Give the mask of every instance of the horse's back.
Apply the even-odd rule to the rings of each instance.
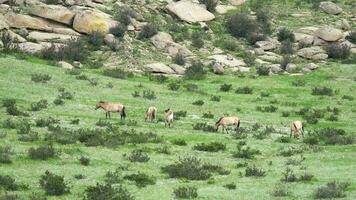
[[[291,128],[292,130],[297,131],[301,130],[303,126],[301,121],[294,121],[293,123],[292,121]]]

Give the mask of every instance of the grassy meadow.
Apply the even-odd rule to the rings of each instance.
[[[317,109],[335,108],[339,110],[336,121],[327,120],[331,112],[326,111],[324,116],[315,124],[305,123],[305,139],[315,130],[329,127],[343,129],[349,135],[355,136],[356,102],[351,98],[343,98],[344,95],[355,98],[356,85],[355,80],[356,66],[332,62],[320,66],[318,71],[301,76],[280,75],[276,76],[257,76],[253,74],[219,76],[208,74],[206,79],[197,81],[185,80],[181,78],[170,78],[162,83],[150,80],[148,76],[138,76],[118,79],[102,75],[100,70],[80,70],[91,81],[79,80],[64,69],[48,65],[46,61],[31,57],[21,59],[11,56],[1,56],[0,61],[0,100],[15,99],[17,107],[20,111],[28,113],[28,116],[12,116],[8,114],[5,107],[0,108],[1,129],[0,146],[10,146],[12,150],[11,163],[0,163],[0,175],[9,175],[26,188],[8,192],[26,200],[34,193],[38,195],[44,194],[44,190],[40,187],[39,180],[46,170],[62,176],[70,188],[70,192],[61,196],[49,196],[48,199],[82,199],[86,188],[105,181],[104,177],[107,172],[119,169],[122,176],[138,172],[154,177],[155,183],[144,187],[137,187],[134,182],[125,179],[120,182],[136,199],[175,199],[173,190],[180,186],[193,186],[197,188],[198,195],[197,199],[312,199],[317,188],[331,181],[348,182],[350,185],[342,199],[356,199],[356,145],[308,145],[301,139],[292,139],[284,143],[278,140],[289,136],[289,124],[294,120],[304,120],[297,112],[305,107]],[[28,150],[48,143],[47,135],[51,132],[47,127],[36,127],[36,120],[50,117],[59,120],[58,126],[74,130],[81,128],[94,129],[105,129],[105,126],[97,126],[98,121],[109,123],[116,128],[104,133],[115,134],[115,131],[130,130],[146,133],[151,132],[163,138],[161,142],[154,143],[128,143],[108,146],[102,145],[89,146],[77,141],[67,144],[54,141],[53,145],[57,153],[56,157],[45,160],[33,160],[28,155]],[[214,173],[208,180],[189,180],[169,177],[161,168],[171,164],[185,156],[195,156],[205,162],[220,166],[230,173]],[[246,130],[246,138],[238,138],[232,129],[229,134],[192,129],[198,123],[206,123],[211,126],[222,116],[235,115],[241,117],[241,129]],[[126,104],[127,117],[125,122],[120,122],[119,114],[113,114],[111,119],[105,120],[105,113],[101,110],[95,110],[95,103],[101,100]],[[30,124],[32,132],[37,132],[39,137],[33,141],[18,140],[23,136],[18,130],[4,127],[5,121],[10,118],[21,123],[25,120]],[[167,107],[175,111],[187,111],[186,116],[175,121],[172,128],[166,128],[162,122],[163,112]],[[284,182],[280,180],[288,167],[292,169],[296,175],[307,173],[313,176],[309,181]],[[232,157],[238,146],[244,145],[261,152],[251,159]],[[218,142],[226,145],[226,149],[216,152],[199,151],[193,148],[196,144]],[[134,149],[140,149],[149,155],[149,162],[130,162],[127,157]],[[266,176],[258,177],[245,177],[246,162],[264,170]],[[158,122],[144,122],[143,113],[150,106],[156,106],[158,110]],[[58,88],[63,88],[74,95],[73,99],[65,100],[63,105],[55,105],[53,102],[59,94]],[[334,94],[330,96],[312,95],[312,88],[321,86],[330,87]],[[274,188],[281,184],[288,188],[289,194],[283,197],[276,197],[272,195]],[[36,83],[30,79],[35,74],[47,74],[52,77],[47,83]],[[39,111],[31,111],[31,104],[43,99],[48,101],[48,107]],[[252,94],[237,94],[234,90],[246,86],[252,88]],[[153,90],[156,98],[151,100],[142,97],[142,91]],[[266,127],[274,127],[265,137],[261,138],[255,135]],[[81,165],[78,159],[83,156],[89,158],[91,163],[87,166]],[[261,112],[257,107],[265,108],[272,105],[277,109],[273,112]],[[181,86],[177,91],[169,90],[168,85],[172,81]],[[232,90],[225,92],[220,90],[221,84],[232,84]],[[198,90],[187,91],[184,85],[196,83]],[[281,155],[287,148],[300,150],[285,156]],[[173,144],[177,139],[186,141],[186,147]],[[237,189],[227,189],[224,185],[234,183]],[[213,113],[213,118],[203,118],[204,113]],[[286,165],[289,160],[301,161],[297,164]],[[221,98],[219,102],[210,100],[213,95]],[[204,105],[192,105],[199,100],[203,100]],[[137,90],[141,97],[132,97]],[[263,127],[254,130],[256,123]],[[294,86],[298,82],[303,86]],[[84,175],[79,180],[77,175]]]

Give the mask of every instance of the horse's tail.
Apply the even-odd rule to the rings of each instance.
[[[240,119],[238,119],[237,128],[241,127],[240,126]]]
[[[221,117],[215,124],[216,125],[221,122],[221,120],[225,117]]]
[[[122,117],[125,118],[126,117],[125,106],[123,106],[122,111]]]
[[[156,117],[156,109],[154,109],[152,113],[152,119],[155,119]]]

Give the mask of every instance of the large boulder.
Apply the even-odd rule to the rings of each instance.
[[[208,59],[214,60],[214,61],[222,66],[224,66],[232,68],[244,66],[246,66],[246,63],[244,61],[240,60],[239,60],[235,58],[230,55],[211,55],[213,56],[209,56]]]
[[[341,30],[328,26],[325,26],[320,28],[315,32],[315,36],[320,38],[326,41],[331,42],[337,41],[342,38],[343,38],[343,34]]]
[[[311,47],[305,48],[298,50],[297,55],[304,58],[315,60],[324,60],[328,58],[328,56],[325,51],[321,48],[317,46],[315,46]]]
[[[77,32],[88,34],[96,31],[104,33],[108,33],[111,28],[115,27],[115,26],[119,23],[114,20],[108,15],[102,12],[96,11],[98,10],[88,9],[76,9],[76,14],[74,18],[73,25],[74,30],[79,31]]]
[[[215,17],[213,14],[208,11],[202,6],[198,4],[188,0],[180,0],[182,1],[172,2],[167,5],[167,9],[171,12],[177,16],[182,20],[187,22],[190,23],[200,22],[213,20]]]
[[[283,70],[280,66],[280,64],[271,64],[273,65],[269,65],[268,68],[269,68],[271,73],[275,74],[279,74],[279,73],[283,72]]]
[[[245,3],[247,1],[245,0],[232,0],[228,1],[231,2],[229,3],[235,6],[241,5]]]
[[[180,75],[184,75],[186,70],[187,69],[179,65],[175,64],[170,64],[169,67],[176,72],[176,74]]]
[[[9,26],[6,22],[4,17],[1,13],[0,15],[0,30],[7,29],[9,28]]]
[[[174,56],[178,53],[182,54],[184,57],[192,55],[192,53],[190,50],[183,46],[179,44],[174,42],[172,37],[170,34],[163,32],[158,32],[157,34],[152,37],[151,36],[151,41],[154,45],[156,48],[164,50],[167,53],[172,56]]]
[[[228,5],[217,5],[216,8],[216,12],[220,14],[224,14],[231,10],[234,10],[235,8],[234,6]]]
[[[40,42],[59,42],[63,43],[75,38],[77,38],[77,36],[66,35],[62,34],[54,33],[41,32],[35,31],[31,31],[27,37],[27,38],[33,40]]]
[[[71,25],[72,25],[73,20],[75,15],[76,14],[67,8],[59,5],[49,5],[36,1],[31,1],[27,4],[28,6],[28,12],[33,15],[44,18],[59,22],[64,24]]]
[[[282,56],[277,54],[273,52],[265,52],[265,54],[258,57],[259,58],[264,61],[270,62],[273,63],[277,63],[281,62],[282,58]]]
[[[265,51],[267,51],[275,49],[279,46],[279,42],[277,40],[273,39],[269,39],[265,41],[257,41],[256,43],[256,47],[263,49]]]
[[[25,39],[21,36],[14,32],[10,30],[7,30],[7,32],[9,35],[13,40],[14,41],[18,43],[21,43],[26,42],[26,39]]]
[[[224,69],[222,65],[218,63],[214,63],[213,68],[213,72],[218,75],[223,75],[224,73]]]
[[[173,69],[166,65],[162,63],[151,63],[153,64],[149,64],[145,65],[145,70],[149,72],[155,73],[170,74],[176,74],[176,73]]]
[[[64,61],[59,61],[58,64],[59,66],[65,69],[70,69],[68,70],[74,69],[73,65],[71,65],[71,64]]]
[[[26,15],[11,13],[6,13],[8,14],[4,15],[5,19],[6,20],[8,25],[12,28],[19,28],[17,29],[25,28],[34,30],[38,30],[42,31],[59,33],[73,35],[78,35],[80,34],[71,29],[65,26],[58,23],[51,22],[42,18],[29,16],[30,15]]]
[[[35,43],[31,42],[26,42],[22,43],[19,43],[18,46],[19,50],[26,53],[33,54],[37,54],[41,52],[44,47],[40,44]]]
[[[338,6],[334,3],[330,1],[324,1],[319,3],[321,4],[319,5],[320,9],[329,14],[335,15],[339,14],[344,10]]]

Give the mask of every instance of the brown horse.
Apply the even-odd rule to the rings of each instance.
[[[298,138],[300,134],[301,134],[304,139],[304,129],[301,121],[294,121],[291,125],[290,136],[291,138],[293,134],[294,138]]]
[[[110,113],[111,112],[116,112],[120,113],[120,117],[121,119],[125,119],[126,115],[125,110],[125,106],[121,104],[117,103],[113,103],[101,101],[97,103],[96,106],[95,110],[102,108],[105,112],[106,110],[106,118],[111,118]]]
[[[223,126],[223,132],[224,130],[228,133],[229,133],[227,129],[228,126],[232,125],[236,127],[236,131],[237,131],[240,125],[240,119],[238,117],[234,117],[234,116],[232,117],[221,117],[215,124],[215,128],[217,132],[219,130],[217,129],[221,126]]]
[[[165,128],[168,124],[169,127],[171,127],[171,125],[173,122],[174,116],[173,112],[169,107],[168,109],[164,111],[164,116],[165,124]]]
[[[148,118],[149,120],[152,121],[156,118],[157,111],[157,108],[152,106],[150,107],[145,111],[144,116],[146,122],[147,120]]]

